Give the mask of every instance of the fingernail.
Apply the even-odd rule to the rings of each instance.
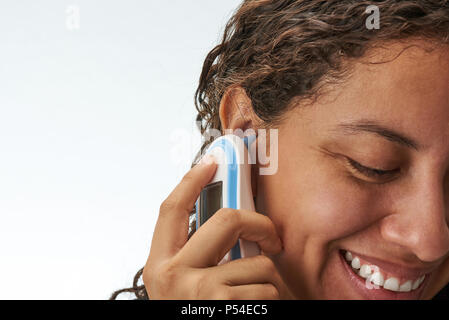
[[[214,156],[210,154],[208,154],[204,156],[199,163],[201,165],[209,165],[216,162]]]

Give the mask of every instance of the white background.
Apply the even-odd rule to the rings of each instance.
[[[194,128],[195,111],[193,98],[205,56],[220,39],[226,22],[239,4],[239,0],[158,1],[154,0],[80,0],[76,1],[46,0],[1,0],[0,5],[0,299],[107,299],[114,290],[129,286],[135,273],[146,261],[160,204],[178,182],[188,167],[199,137]],[[73,12],[67,11],[72,4],[79,10],[79,29],[73,29]],[[174,150],[184,157],[175,162]]]

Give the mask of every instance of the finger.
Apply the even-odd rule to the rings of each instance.
[[[276,254],[280,252],[282,248],[281,240],[277,234],[273,222],[267,217],[258,213],[244,210],[220,209],[203,225],[199,228],[191,238],[185,245],[183,250],[179,251],[177,257],[180,263],[192,267],[200,268],[216,266],[224,256],[235,244],[238,239],[241,238],[252,242],[256,242],[263,251],[269,254]]]
[[[254,284],[228,287],[224,293],[224,297],[220,297],[221,300],[279,300],[279,293],[276,287],[268,282],[264,284]]]
[[[218,279],[221,282],[227,285],[232,286],[242,285],[254,283],[266,283],[270,282],[273,283],[277,274],[277,270],[272,261],[269,257],[262,255],[234,260],[219,266],[206,269],[209,272],[214,273],[214,277]]]
[[[209,157],[204,161],[200,162],[185,175],[182,180],[170,194],[161,206],[158,219],[154,230],[151,248],[152,255],[158,258],[173,256],[184,245],[187,240],[189,223],[188,218],[201,191],[210,181],[215,173],[216,169],[216,163],[210,160],[214,158]]]
[[[286,300],[290,295],[289,290],[285,284],[274,263],[269,257],[262,255],[258,255],[258,256],[234,260],[228,263],[214,267],[206,269],[205,272],[209,273],[218,281],[223,284],[230,286],[237,286],[251,284],[255,284],[270,283],[276,287],[279,293],[280,297],[284,297]]]

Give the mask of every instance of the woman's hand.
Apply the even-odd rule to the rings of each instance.
[[[149,258],[144,269],[143,280],[150,299],[217,299],[230,300],[245,299],[249,300],[270,299],[287,299],[289,295],[288,291],[271,259],[264,255],[239,259],[221,265],[217,265],[239,238],[258,243],[262,251],[267,254],[278,254],[283,248],[271,219],[258,213],[240,210],[222,209],[217,212],[188,240],[188,218],[201,191],[211,181],[216,169],[216,164],[210,161],[203,161],[190,170],[161,206],[153,237]]]

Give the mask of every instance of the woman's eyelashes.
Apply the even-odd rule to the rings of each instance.
[[[400,168],[395,169],[391,170],[383,170],[367,167],[352,159],[345,156],[346,161],[349,166],[351,170],[356,172],[359,176],[360,174],[367,178],[371,180],[375,180],[378,182],[386,182],[385,180],[391,179],[393,177],[399,172],[400,172]]]

